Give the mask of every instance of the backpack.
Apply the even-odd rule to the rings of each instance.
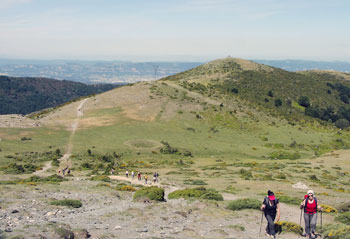
[[[268,206],[269,204],[270,199],[267,197],[265,197],[263,203],[264,205]],[[278,200],[279,199],[275,198],[274,203],[274,205],[277,205],[278,204]]]

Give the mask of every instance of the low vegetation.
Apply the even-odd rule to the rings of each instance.
[[[281,232],[290,232],[298,234],[302,234],[303,230],[303,228],[299,225],[295,223],[286,221],[280,221],[276,223],[275,224],[279,227],[280,227]]]
[[[231,200],[227,206],[227,208],[234,211],[238,210],[249,209],[255,209],[259,210],[262,204],[262,202],[256,199],[248,198],[244,198],[246,199],[239,199],[232,201]]]
[[[134,196],[134,200],[139,200],[148,199],[154,201],[164,201],[164,189],[154,186],[150,186],[152,187],[144,187],[135,192]]]
[[[223,201],[223,198],[221,194],[220,194],[216,191],[212,189],[207,189],[204,187],[198,187],[196,188],[189,188],[181,190],[177,190],[173,192],[168,195],[169,199],[174,199],[183,198],[188,199],[192,198],[212,200],[221,201]]]
[[[82,207],[82,202],[80,200],[68,199],[65,199],[61,200],[55,200],[50,203],[52,205],[61,206],[65,206],[74,208],[78,208]]]

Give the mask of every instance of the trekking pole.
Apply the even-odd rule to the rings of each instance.
[[[263,214],[265,213],[262,212],[261,220],[259,234],[259,238],[261,235],[261,231],[263,219]]]
[[[302,213],[302,209],[300,209],[300,223],[299,224],[301,228]]]
[[[323,233],[322,226],[322,217],[323,213],[321,209],[321,233]],[[322,234],[321,235],[322,237]]]

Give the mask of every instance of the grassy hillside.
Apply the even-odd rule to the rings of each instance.
[[[240,98],[246,101],[252,106],[261,108],[268,112],[278,113],[292,121],[307,120],[306,115],[335,123],[337,120],[342,119],[350,120],[350,109],[349,105],[350,89],[350,84],[345,73],[315,72],[311,71],[307,72],[289,72],[284,70],[263,65],[241,59],[227,58],[226,59],[214,61],[189,71],[165,78],[166,80],[180,82],[180,85],[192,91],[198,92],[206,96],[211,97],[230,99]],[[308,104],[299,103],[302,97],[307,98]]]
[[[110,84],[100,85],[86,85],[86,84],[62,80],[64,81],[44,78],[29,78],[0,76],[0,100],[2,103],[0,106],[0,114],[26,114],[43,109],[56,106],[83,96],[104,92],[118,86]]]
[[[159,170],[163,182],[183,187],[201,184],[227,193],[260,197],[270,188],[290,196],[303,194],[305,190],[295,189],[290,186],[301,181],[324,195],[331,195],[334,191],[339,192],[339,201],[349,196],[349,166],[343,156],[331,151],[350,148],[350,136],[347,130],[341,132],[331,124],[304,115],[305,108],[297,103],[299,96],[308,96],[313,106],[317,104],[323,107],[341,104],[335,89],[329,95],[327,82],[334,85],[338,82],[345,85],[349,84],[336,78],[289,72],[239,59],[225,59],[215,61],[186,72],[154,82],[146,82],[125,86],[88,98],[81,109],[83,116],[77,117],[77,108],[83,102],[76,102],[53,110],[43,115],[39,122],[43,126],[39,129],[0,129],[0,162],[3,174],[10,163],[24,164],[29,162],[39,167],[43,165],[43,158],[37,160],[27,155],[31,150],[41,154],[58,149],[63,153],[68,149],[67,142],[71,142],[73,172],[83,176],[108,173],[112,167],[121,174],[126,170],[139,170],[146,174]],[[29,132],[31,140],[21,141],[23,132]],[[77,130],[70,137],[72,126],[77,121]],[[274,99],[282,99],[282,106],[276,107]],[[325,196],[321,200],[332,203],[333,198]],[[267,95],[269,90],[273,92],[272,96]],[[291,105],[287,104],[287,99],[291,99]]]

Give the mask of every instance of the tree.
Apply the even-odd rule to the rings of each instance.
[[[349,127],[350,124],[348,120],[344,119],[340,119],[335,122],[335,126],[341,129],[345,129],[345,128]]]
[[[273,90],[269,90],[268,92],[268,96],[273,97],[274,95],[272,91]]]
[[[280,99],[276,99],[274,102],[276,107],[278,107],[282,106],[282,100]]]
[[[310,106],[310,101],[308,97],[306,96],[301,96],[298,100],[298,104],[302,106],[307,108],[308,107]]]
[[[345,95],[341,95],[340,98],[345,104],[349,104],[349,98]]]

